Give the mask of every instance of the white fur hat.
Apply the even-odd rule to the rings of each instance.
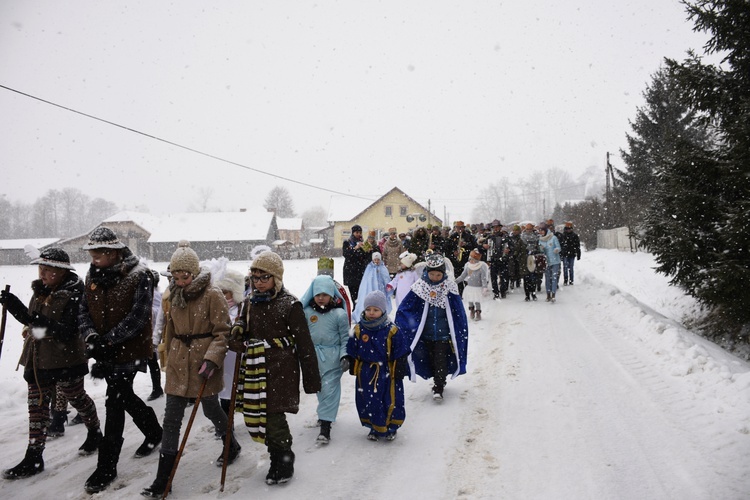
[[[401,264],[407,269],[411,267],[417,259],[417,255],[413,253],[410,253],[406,252],[404,256],[404,254],[402,254],[402,258],[400,260]]]
[[[238,271],[230,269],[226,269],[222,278],[214,284],[223,291],[231,291],[233,300],[237,304],[241,304],[244,297],[244,284],[245,278],[243,274]]]

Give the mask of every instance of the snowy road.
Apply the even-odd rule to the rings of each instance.
[[[747,499],[750,486],[746,465],[750,462],[750,365],[685,331],[676,321],[693,306],[649,270],[642,255],[587,253],[575,286],[560,290],[557,303],[524,302],[521,292],[511,293],[507,300],[486,302],[483,321],[470,324],[469,373],[448,383],[443,404],[433,402],[428,381],[406,384],[407,418],[396,442],[368,442],[353,405],[353,378],[344,376],[342,404],[329,446],[316,447],[315,397],[304,395],[300,414],[289,417],[297,458],[295,478],[284,487],[267,487],[263,481],[268,465],[266,452],[242,431],[238,436],[243,448],[240,458],[229,469],[224,493],[218,492],[220,472],[212,463],[221,450],[206,419],[199,413],[175,482],[174,498],[295,498],[576,499]],[[0,481],[0,498],[86,498],[82,484],[95,467],[96,457],[77,458],[75,451],[85,437],[85,428],[69,427],[65,437],[47,443],[45,472],[26,481]],[[25,388],[5,354],[0,372],[6,392],[0,404],[2,467],[9,467],[21,459],[25,445]],[[118,479],[100,498],[132,499],[153,480],[157,457],[130,458],[143,437],[128,422]],[[310,261],[289,261],[287,275],[290,289],[300,296],[309,281],[292,276],[309,276]],[[103,416],[104,386],[87,380],[87,386]],[[135,378],[138,394],[151,392],[147,375]],[[158,415],[163,414],[164,398],[153,403]],[[241,417],[236,417],[236,427],[242,429]]]

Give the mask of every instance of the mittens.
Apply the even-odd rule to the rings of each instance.
[[[204,360],[198,373],[205,379],[209,379],[213,374],[218,367],[215,363],[209,360]]]

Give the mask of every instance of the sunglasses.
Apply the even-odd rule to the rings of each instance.
[[[266,283],[272,278],[272,274],[267,274],[259,276],[252,275],[251,278],[252,282],[256,283],[257,282]]]

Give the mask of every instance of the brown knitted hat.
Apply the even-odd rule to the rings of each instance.
[[[279,292],[283,285],[283,280],[284,268],[282,259],[279,255],[271,251],[263,251],[251,262],[251,270],[259,270],[271,274],[274,278],[276,291]]]
[[[178,271],[183,271],[188,272],[194,276],[198,276],[200,273],[200,268],[199,259],[195,251],[190,248],[190,243],[186,240],[180,240],[177,250],[173,254],[170,261],[170,272],[173,274]]]

